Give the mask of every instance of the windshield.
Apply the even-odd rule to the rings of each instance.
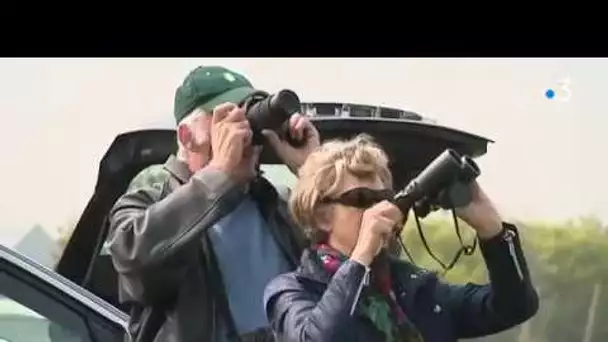
[[[100,160],[115,137],[123,132],[145,128],[174,128],[172,109],[175,88],[187,71],[199,64],[226,65],[241,70],[257,82],[256,86],[271,91],[291,87],[305,100],[324,102],[348,101],[371,106],[384,105],[419,112],[446,126],[458,128],[496,140],[478,161],[482,171],[480,182],[492,195],[505,218],[519,225],[533,279],[542,299],[539,313],[530,321],[509,331],[480,341],[513,342],[608,341],[608,262],[608,191],[604,180],[608,172],[605,149],[608,105],[605,99],[603,81],[608,78],[608,60],[536,59],[392,59],[388,60],[292,59],[189,59],[3,59],[0,63],[0,105],[5,130],[0,136],[3,163],[0,205],[0,242],[51,268],[55,265],[73,228],[93,193]],[[423,221],[425,235],[433,251],[446,263],[459,247],[450,215],[435,213]],[[446,280],[459,283],[488,281],[480,251],[470,257],[463,257],[454,269],[446,274]],[[434,270],[440,269],[424,249],[414,222],[410,220],[403,236],[416,264]],[[283,165],[263,165],[264,175],[275,184],[294,185],[297,178]],[[156,164],[131,183],[134,187],[161,179],[160,166]],[[464,241],[473,241],[473,233],[462,226]]]

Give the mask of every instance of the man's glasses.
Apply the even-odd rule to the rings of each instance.
[[[395,195],[394,191],[390,189],[372,189],[363,187],[359,187],[347,191],[335,197],[322,199],[320,203],[329,204],[335,203],[362,209],[366,209],[376,204],[385,200],[392,200]]]

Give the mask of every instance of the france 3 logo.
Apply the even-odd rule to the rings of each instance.
[[[570,78],[566,76],[566,78],[559,80],[552,86],[544,90],[544,95],[547,99],[560,102],[568,102],[571,97],[570,82]]]

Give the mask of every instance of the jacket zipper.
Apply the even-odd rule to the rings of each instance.
[[[356,295],[350,310],[350,316],[353,316],[354,313],[356,308],[362,291],[364,286],[368,286],[369,285],[370,277],[370,268],[366,266],[365,270],[365,274],[363,276],[362,280],[359,285]]]
[[[518,274],[521,281],[525,280],[524,279],[523,273],[519,262],[516,254],[515,247],[513,240],[514,232],[510,230],[507,230],[505,234],[504,238],[507,242],[508,243],[509,253],[515,265]]]

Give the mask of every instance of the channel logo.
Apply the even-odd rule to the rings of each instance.
[[[547,88],[544,92],[544,96],[548,99],[554,101],[564,102],[568,102],[571,97],[570,82],[570,77],[562,79],[556,82],[554,86]]]

